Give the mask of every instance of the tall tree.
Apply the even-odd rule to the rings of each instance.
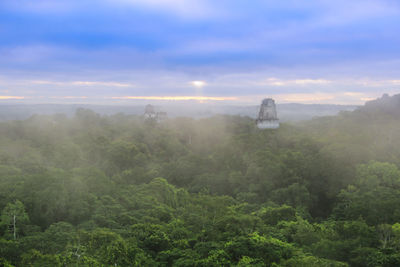
[[[6,225],[11,231],[14,240],[18,239],[17,238],[18,231],[22,225],[28,222],[29,222],[29,218],[27,212],[26,214],[25,208],[22,202],[18,200],[17,200],[13,203],[8,203],[6,206],[3,210],[1,216],[1,223],[2,225]]]

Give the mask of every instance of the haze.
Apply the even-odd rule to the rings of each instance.
[[[400,261],[400,0],[285,0],[0,0],[0,267],[71,267],[76,266],[169,267],[399,267]]]

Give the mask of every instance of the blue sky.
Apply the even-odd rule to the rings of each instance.
[[[198,99],[202,101],[221,101],[235,103],[257,103],[264,97],[273,97],[279,102],[358,104],[386,93],[393,94],[400,92],[400,2],[396,0],[279,1],[259,0],[90,0],[0,0],[0,103],[10,101],[51,102],[58,101],[128,103],[137,99]]]

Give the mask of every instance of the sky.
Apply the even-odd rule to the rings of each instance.
[[[385,93],[392,94],[400,93],[400,0],[338,0],[334,1],[296,0],[277,1],[273,0],[51,0],[0,0],[0,103],[18,102],[63,102],[130,103],[137,100],[148,101],[188,101],[252,104],[259,103],[264,97],[272,97],[279,103],[295,102],[305,103],[361,104]]]

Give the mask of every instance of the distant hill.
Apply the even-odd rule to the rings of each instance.
[[[395,163],[400,167],[400,94],[390,96],[384,95],[380,98],[368,102],[364,105],[351,112],[341,112],[338,116],[317,118],[306,122],[301,125],[316,139],[326,144],[326,149],[340,151],[344,161],[352,161],[356,163],[364,163],[374,159]]]
[[[389,95],[385,94],[380,98],[367,102],[364,106],[359,109],[362,112],[369,113],[373,113],[386,114],[396,116],[400,116],[400,94],[394,95],[390,97]]]

